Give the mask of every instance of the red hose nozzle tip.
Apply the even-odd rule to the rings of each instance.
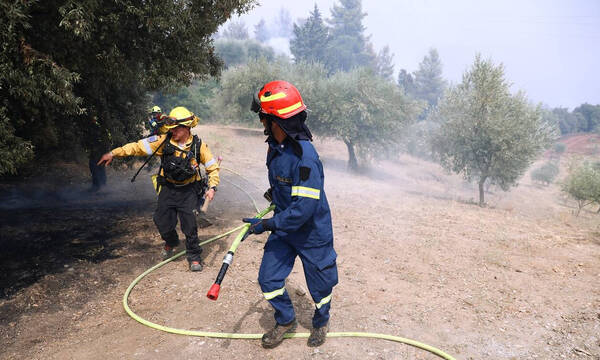
[[[220,285],[215,283],[216,284],[213,284],[207,294],[207,297],[212,300],[217,300],[219,293],[220,289]]]

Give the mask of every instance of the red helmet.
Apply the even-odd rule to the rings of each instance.
[[[285,119],[289,118],[305,110],[306,107],[297,88],[287,81],[277,80],[265,84],[254,96],[251,110],[255,112],[260,112],[273,115],[280,118]]]

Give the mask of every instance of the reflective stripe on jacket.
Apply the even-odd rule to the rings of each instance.
[[[120,147],[114,149],[110,152],[116,157],[139,156],[150,156],[163,142],[167,135],[153,135],[135,142],[126,144]],[[202,142],[199,153],[200,157],[200,161],[205,167],[208,178],[208,187],[216,186],[220,183],[219,174],[219,166],[205,142]],[[171,139],[170,143],[180,150],[175,152],[175,155],[180,157],[184,155],[189,151],[193,141],[193,137],[192,134],[182,147]],[[197,175],[179,183],[185,184],[200,180]],[[154,154],[157,156],[162,156],[162,147]],[[192,164],[196,163],[195,159],[191,159]]]
[[[276,207],[272,222],[275,230],[270,237],[284,237],[289,241],[303,247],[311,247],[329,244],[333,241],[333,235],[330,210],[323,187],[324,179],[322,164],[315,149],[310,141],[303,140],[297,141],[302,149],[302,155],[298,156],[294,151],[291,140],[287,139],[281,144],[270,142],[267,163],[270,184],[272,189],[272,199]]]

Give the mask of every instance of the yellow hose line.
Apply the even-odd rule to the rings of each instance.
[[[128,297],[135,286],[147,275],[177,258],[185,254],[185,249],[170,258],[159,263],[150,268],[137,277],[128,287],[122,298],[123,306],[128,315],[140,323],[154,329],[170,333],[182,335],[203,337],[237,339],[261,339],[264,334],[238,333],[226,333],[199,331],[173,328],[154,323],[143,318],[138,315],[131,310],[128,304]],[[454,357],[434,347],[411,339],[385,334],[361,332],[329,332],[326,337],[353,337],[374,338],[403,343],[429,352],[441,358],[448,360],[456,360]],[[245,224],[213,237],[200,243],[200,245],[204,245],[216,240],[220,239],[236,231],[240,230],[245,231],[247,228],[247,224]],[[292,333],[285,335],[285,338],[308,338],[310,333]]]

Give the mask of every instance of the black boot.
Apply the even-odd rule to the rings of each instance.
[[[175,247],[173,246],[165,245],[162,251],[161,252],[161,256],[163,261],[168,259],[175,255],[176,251]]]
[[[202,271],[203,267],[202,263],[199,261],[190,261],[189,263],[189,267],[190,271],[195,272],[197,272]]]
[[[276,324],[274,328],[262,336],[262,346],[269,349],[278,346],[283,340],[285,334],[289,333],[294,332],[297,326],[296,318],[289,323],[284,325]]]
[[[313,328],[308,339],[307,344],[310,347],[317,347],[321,345],[325,342],[327,333],[328,331],[328,326],[327,324],[323,326],[318,328]]]

